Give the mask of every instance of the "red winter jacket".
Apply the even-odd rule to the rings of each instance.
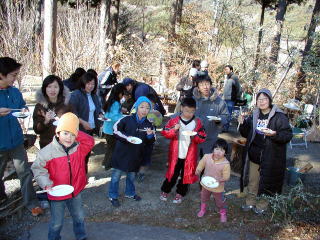
[[[187,155],[185,161],[183,181],[183,184],[191,184],[196,182],[199,178],[194,174],[197,166],[198,152],[198,144],[204,142],[206,137],[206,134],[204,130],[200,119],[195,117],[196,125],[194,131],[198,133],[193,137],[191,137],[191,141],[189,146]],[[161,133],[165,138],[171,139],[169,148],[168,161],[168,169],[166,173],[166,177],[170,183],[172,177],[174,173],[174,170],[178,160],[179,138],[179,131],[176,131],[174,128],[176,124],[179,124],[180,119],[178,115],[177,117],[170,119],[164,128]]]
[[[41,188],[45,189],[45,187],[52,186],[63,184],[73,185],[74,189],[74,193],[61,197],[54,197],[48,193],[48,198],[51,200],[62,200],[69,199],[78,195],[85,187],[87,183],[87,179],[85,169],[85,157],[90,152],[94,145],[94,138],[80,131],[79,132],[75,142],[75,146],[71,147],[67,153],[63,147],[58,141],[55,136],[53,140],[49,145],[40,150],[35,161],[31,167],[35,179]]]

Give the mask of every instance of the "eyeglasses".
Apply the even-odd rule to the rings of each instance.
[[[256,100],[258,101],[256,102],[264,102],[270,99],[266,98],[261,98]]]

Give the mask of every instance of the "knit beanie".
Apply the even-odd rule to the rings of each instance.
[[[258,91],[256,99],[260,96],[261,93],[264,93],[269,99],[270,105],[272,102],[272,94],[270,90],[265,88],[263,88]]]
[[[134,82],[134,80],[130,78],[127,77],[123,79],[122,83],[126,86],[128,86],[130,83],[132,85]]]
[[[70,112],[63,114],[58,121],[58,124],[56,129],[56,133],[60,132],[61,131],[67,131],[72,133],[76,136],[78,135],[79,125],[79,118],[74,114]]]
[[[148,103],[150,107],[150,112],[152,109],[152,104],[150,100],[146,97],[144,96],[140,96],[134,104],[133,109],[134,107],[137,113],[137,111],[139,106],[142,102],[146,102]]]

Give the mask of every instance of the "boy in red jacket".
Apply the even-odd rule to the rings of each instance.
[[[87,181],[85,169],[85,157],[90,152],[94,145],[94,139],[90,136],[78,130],[79,128],[79,120],[77,116],[70,112],[61,116],[56,131],[56,135],[51,143],[39,151],[36,159],[31,168],[34,174],[35,179],[41,188],[49,190],[48,197],[50,201],[51,221],[49,226],[48,239],[51,240],[61,239],[60,234],[63,224],[65,206],[67,207],[73,219],[73,228],[76,239],[81,240],[86,239],[86,234],[84,224],[84,213],[82,205],[81,192],[85,188]],[[63,184],[72,185],[74,189],[72,193],[65,196],[57,197],[50,194],[51,187]]]
[[[196,165],[197,167],[198,144],[205,141],[206,135],[200,119],[195,118],[196,104],[195,100],[192,98],[184,98],[181,104],[181,114],[169,120],[161,133],[165,138],[171,139],[169,148],[168,165],[168,169],[166,174],[166,178],[162,185],[160,199],[167,202],[168,195],[176,183],[179,176],[180,176],[177,186],[176,195],[172,203],[181,203],[183,198],[187,193],[189,188],[189,184],[195,183],[199,178],[195,175]]]

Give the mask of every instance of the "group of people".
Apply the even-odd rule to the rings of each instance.
[[[120,84],[114,76],[120,71],[120,65],[115,64],[98,76],[91,69],[72,77],[75,88],[71,91],[58,76],[50,75],[44,79],[42,87],[36,94],[37,102],[33,115],[35,132],[40,136],[40,150],[35,161],[31,167],[35,179],[41,188],[49,190],[48,197],[50,201],[51,220],[49,226],[48,239],[60,239],[65,207],[69,209],[73,219],[73,229],[77,239],[86,239],[81,194],[87,182],[87,165],[91,150],[94,146],[93,134],[103,122],[103,131],[106,136],[107,147],[103,165],[107,168],[112,167],[111,181],[108,187],[108,197],[113,207],[119,207],[119,182],[122,174],[126,174],[125,197],[139,202],[142,198],[136,193],[135,182],[137,176],[144,177],[142,169],[150,164],[153,146],[156,138],[155,128],[161,125],[165,111],[158,95],[151,86],[126,77]],[[230,99],[223,99],[214,87],[208,73],[208,62],[199,65],[203,70],[190,70],[190,77],[178,88],[185,93],[180,99],[180,110],[170,118],[160,133],[165,137],[170,139],[168,165],[164,180],[160,189],[160,200],[167,201],[173,188],[177,185],[173,203],[180,204],[188,192],[189,186],[204,177],[213,177],[219,185],[215,187],[209,187],[201,182],[201,203],[198,217],[204,216],[211,194],[219,210],[221,222],[227,222],[227,203],[223,194],[225,182],[230,178],[230,165],[226,157],[228,150],[228,143],[222,139],[218,139],[218,135],[230,120],[230,109],[234,104],[227,102],[235,100],[234,89],[237,89],[233,74],[228,73],[231,84],[226,81],[225,86],[231,89]],[[250,117],[239,116],[240,130],[241,135],[247,138],[246,148],[243,158],[243,172],[241,178],[241,189],[247,192],[245,205],[241,206],[244,211],[252,210],[258,214],[263,214],[269,204],[260,196],[281,193],[285,170],[286,154],[286,145],[293,136],[287,117],[272,101],[272,93],[267,89],[261,89],[256,96],[256,108]],[[6,57],[0,59],[0,134],[5,137],[0,142],[0,201],[6,199],[2,178],[6,162],[12,158],[21,183],[24,202],[35,216],[43,213],[32,187],[32,175],[28,166],[26,153],[23,147],[23,134],[17,118],[10,114],[18,109],[28,110],[21,94],[13,85],[21,66],[13,59]],[[50,189],[61,184],[68,184],[74,187],[73,193],[62,197],[50,196]],[[233,70],[229,64],[224,71]]]

